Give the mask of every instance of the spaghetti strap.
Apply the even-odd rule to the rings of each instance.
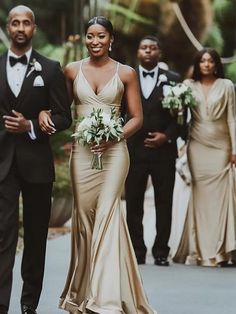
[[[82,67],[83,59],[80,61],[80,65],[79,69],[80,73],[82,71]]]
[[[119,69],[119,64],[121,63],[117,62],[116,71],[117,74]]]

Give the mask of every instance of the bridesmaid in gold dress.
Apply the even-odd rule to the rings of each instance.
[[[219,55],[215,50],[206,47],[196,55],[192,79],[184,81],[192,90],[199,104],[191,110],[191,118],[188,148],[188,158],[192,179],[192,188],[183,234],[176,253],[172,258],[174,262],[191,263],[206,266],[227,266],[236,264],[236,201],[235,178],[236,148],[236,110],[234,84],[229,80],[223,78],[223,69]]]
[[[134,70],[126,65],[122,65],[109,57],[109,50],[113,41],[113,28],[111,22],[104,17],[95,17],[88,22],[86,33],[86,45],[90,56],[86,59],[69,64],[65,70],[69,94],[74,101],[78,118],[90,114],[93,108],[100,108],[109,113],[112,106],[120,113],[122,96],[126,96],[127,109],[132,117],[123,127],[123,141],[110,141],[90,147],[80,145],[75,142],[72,148],[70,163],[70,167],[74,197],[74,206],[72,218],[71,260],[65,287],[60,299],[60,307],[71,313],[128,314],[151,314],[155,313],[149,305],[143,289],[141,279],[127,228],[125,214],[120,201],[124,183],[129,167],[129,157],[126,144],[126,139],[139,129],[142,123],[142,113],[137,78]],[[102,153],[103,165],[103,170],[91,170],[91,159],[93,153]],[[45,131],[49,128],[50,118],[41,116],[41,126]]]

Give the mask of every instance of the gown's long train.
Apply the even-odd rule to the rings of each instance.
[[[122,191],[129,166],[129,157],[126,142],[122,140],[103,154],[103,170],[97,170],[91,169],[92,153],[88,147],[74,144],[72,150],[70,164],[74,198],[74,207],[72,217],[72,233],[71,260],[65,287],[60,300],[60,307],[72,313],[85,313],[89,310],[101,314],[151,314],[155,313],[149,305],[143,290],[141,279],[127,228],[125,216],[120,200]],[[118,66],[115,74],[99,94],[95,94],[84,75],[81,62],[80,70],[74,82],[74,91],[76,102],[76,109],[78,117],[89,115],[93,108],[101,108],[106,112],[110,112],[111,106],[115,107],[119,113],[124,87],[118,75]]]

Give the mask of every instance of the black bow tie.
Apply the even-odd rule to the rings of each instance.
[[[154,76],[154,70],[153,72],[149,72],[143,71],[143,76],[144,78],[149,75],[153,78]]]
[[[17,62],[18,64],[18,62],[26,65],[27,63],[27,59],[26,55],[24,55],[18,58],[16,58],[12,56],[9,57],[9,61],[11,66],[13,67]]]

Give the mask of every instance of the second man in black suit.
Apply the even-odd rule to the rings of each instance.
[[[125,191],[127,208],[127,217],[128,225],[137,260],[139,264],[144,264],[147,250],[143,238],[143,225],[142,223],[144,211],[144,197],[149,175],[151,176],[152,182],[154,189],[156,217],[156,236],[152,251],[156,265],[165,266],[170,265],[167,258],[169,251],[168,242],[170,231],[171,221],[172,196],[175,177],[175,162],[177,155],[176,139],[179,135],[179,128],[174,117],[169,112],[169,110],[162,108],[163,89],[165,85],[169,85],[171,81],[179,81],[179,76],[175,73],[157,67],[161,52],[159,42],[157,38],[153,36],[146,36],[140,42],[137,55],[140,64],[137,70],[139,78],[144,118],[144,122],[142,128],[128,140],[128,145],[131,163],[129,173],[126,182],[126,187]]]

